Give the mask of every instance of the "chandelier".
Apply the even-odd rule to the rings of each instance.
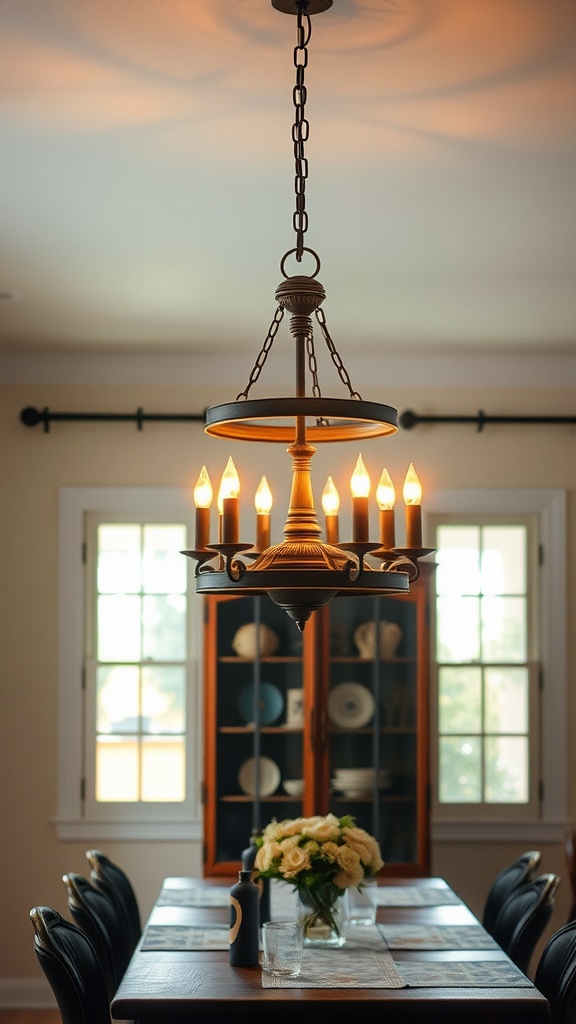
[[[239,478],[232,458],[228,459],[218,494],[218,537],[210,538],[210,513],[213,491],[207,471],[203,466],[195,488],[196,522],[195,548],[182,553],[196,560],[196,589],[198,593],[251,596],[266,594],[287,612],[301,631],[312,613],[339,595],[382,595],[407,592],[419,572],[418,559],[431,551],[421,546],[421,486],[411,464],[404,483],[406,510],[406,548],[396,548],[394,532],[394,485],[384,469],[376,491],[380,526],[378,541],[369,540],[369,477],[360,454],[351,477],[352,503],[352,539],[340,542],[338,522],[339,496],[330,476],[321,497],[326,522],[324,540],[314,504],[310,463],[317,443],[366,440],[391,434],[397,431],[397,411],[388,405],[365,401],[353,388],[348,373],[330,335],[322,305],[327,295],[317,277],[321,265],[317,254],[303,243],[308,221],[305,198],[308,163],[304,152],[310,129],[305,110],[307,95],[305,76],[311,32],[310,16],[330,9],[333,0],[271,0],[274,9],[297,17],[297,38],[294,54],[296,81],[293,90],[295,117],[292,132],[295,163],[295,211],[292,218],[297,244],[283,256],[279,267],[283,278],[274,295],[278,306],[246,385],[233,402],[211,407],[206,412],[205,432],[216,437],[242,441],[278,442],[285,444],[292,461],[292,487],[282,543],[270,546],[270,511],[273,499],[265,476],[256,493],[257,541],[243,544],[239,537]],[[259,378],[286,311],[290,314],[290,327],[295,349],[295,396],[254,399],[250,390]],[[314,344],[313,315],[348,397],[326,398],[321,395]],[[293,255],[299,264],[305,255],[315,263],[311,275],[287,276],[286,261]]]

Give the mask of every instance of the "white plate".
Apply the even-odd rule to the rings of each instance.
[[[353,682],[339,684],[329,693],[328,708],[329,719],[337,726],[347,728],[359,728],[367,724],[374,715],[374,698],[368,689],[360,684]]]
[[[259,796],[270,796],[277,788],[280,782],[281,774],[278,766],[273,760],[263,756],[259,760]],[[256,795],[256,758],[250,758],[243,763],[238,774],[238,780],[241,790],[248,795]]]

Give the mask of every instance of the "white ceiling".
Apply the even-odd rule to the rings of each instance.
[[[0,302],[0,354],[145,353],[255,356],[273,317],[281,256],[294,246],[292,122],[296,19],[273,10],[270,0],[0,0],[0,290],[13,296]],[[327,323],[338,349],[360,353],[482,351],[571,354],[576,351],[576,5],[573,0],[335,0],[330,11],[315,16],[307,71],[310,172],[305,195],[310,222],[305,242],[321,256]]]

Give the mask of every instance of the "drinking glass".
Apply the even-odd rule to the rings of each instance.
[[[355,925],[371,925],[375,924],[376,918],[376,888],[377,884],[376,879],[365,879],[360,889],[354,888],[350,888],[346,891],[347,899],[347,911],[346,915],[349,923]]]
[[[263,957],[263,970],[270,974],[288,977],[298,977],[301,972],[303,941],[302,927],[298,921],[268,921],[263,924],[262,931]]]

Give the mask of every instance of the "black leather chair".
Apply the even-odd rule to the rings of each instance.
[[[576,919],[576,831],[570,829],[565,836],[565,854],[567,871],[571,892],[571,903],[568,916],[568,923]]]
[[[88,936],[75,925],[62,919],[59,913],[51,908],[40,906],[32,908],[30,916],[34,930],[34,947],[37,958],[49,982],[57,1001],[63,1024],[110,1024],[109,999],[104,976],[95,950]]]
[[[573,1024],[576,1020],[576,920],[573,920],[553,935],[544,949],[537,968],[535,978],[535,985],[549,1001],[551,1009],[551,1024]]]
[[[76,873],[69,873],[62,877],[67,890],[68,906],[75,923],[88,935],[100,960],[106,982],[109,998],[112,999],[127,967],[132,951],[130,940],[122,918],[108,895],[91,884],[88,880]]]
[[[554,907],[555,893],[560,880],[558,875],[551,874],[543,874],[531,882],[513,891],[503,905],[497,918],[493,934],[495,939],[522,972],[527,973],[531,957],[535,946],[550,918]]]
[[[536,878],[536,874],[541,858],[541,853],[537,851],[530,851],[523,854],[515,861],[500,872],[494,881],[490,889],[485,903],[482,922],[484,927],[490,934],[494,936],[494,929],[498,915],[505,901],[514,890]]]
[[[89,850],[86,854],[90,867],[90,878],[94,885],[108,895],[124,919],[126,930],[130,937],[131,948],[129,953],[132,953],[142,934],[140,913],[137,899],[132,884],[124,871],[101,852],[97,850]]]

